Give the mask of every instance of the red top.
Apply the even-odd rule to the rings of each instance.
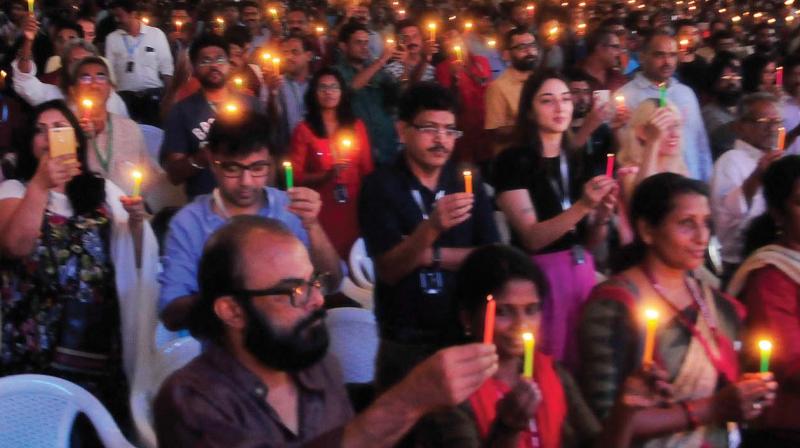
[[[305,120],[294,129],[290,146],[290,156],[297,185],[304,185],[305,174],[329,172],[333,167],[337,156],[350,162],[350,166],[340,174],[338,179],[331,177],[323,183],[310,187],[321,193],[322,207],[319,218],[321,224],[342,259],[347,259],[352,245],[360,235],[357,213],[357,201],[363,178],[374,169],[369,142],[366,129],[362,121],[357,120],[352,133],[353,146],[344,153],[334,155],[332,149],[341,152],[340,148],[331,148],[330,139],[317,137]],[[344,185],[347,192],[347,201],[343,203],[337,202],[335,192],[337,183]]]
[[[458,161],[469,162],[479,162],[486,161],[492,158],[493,152],[484,128],[485,110],[485,95],[488,84],[491,80],[491,72],[488,59],[482,56],[469,54],[464,69],[457,76],[457,98],[459,105],[457,117],[457,127],[465,133],[455,144],[455,156]],[[449,59],[436,66],[436,77],[439,83],[447,88],[453,88],[454,79],[452,72],[453,59]]]
[[[757,339],[768,338],[773,342],[773,349],[770,361],[770,371],[774,373],[780,387],[775,404],[766,409],[759,422],[762,427],[792,429],[796,431],[800,429],[800,343],[800,286],[778,268],[769,265],[750,273],[743,294],[748,313],[744,343],[753,367],[757,369],[759,356],[756,346]]]

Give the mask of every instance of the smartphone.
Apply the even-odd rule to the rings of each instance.
[[[48,133],[49,141],[49,153],[51,158],[55,158],[66,155],[76,155],[76,138],[75,129],[72,127],[59,127],[57,128],[50,128]]]
[[[597,104],[604,104],[609,102],[610,100],[610,91],[608,90],[595,90],[597,91],[593,91],[593,99],[596,105]]]

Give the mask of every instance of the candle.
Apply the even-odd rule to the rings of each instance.
[[[316,32],[319,37],[323,36],[325,32],[325,28],[322,26],[317,26],[316,28]]]
[[[586,23],[584,22],[580,22],[577,26],[578,30],[577,30],[579,35],[584,35],[586,30]]]
[[[268,10],[274,21],[278,19],[278,12],[276,8],[272,7],[270,7],[269,10]]]
[[[784,150],[785,145],[786,131],[785,127],[782,126],[778,128],[777,140],[777,144],[776,148],[779,152],[780,151]]]
[[[558,36],[559,30],[558,26],[553,26],[549,31],[548,33],[550,40],[556,40]]]
[[[487,40],[487,46],[490,48],[495,48],[496,46],[496,40],[494,39],[491,39]]]
[[[781,66],[776,69],[776,84],[779,88],[783,86],[783,74],[784,68]]]
[[[146,17],[142,17],[142,19],[141,19],[144,24],[149,25],[150,21],[150,19],[149,18],[145,16]]]
[[[465,31],[471,31],[473,27],[473,23],[471,21],[467,21],[466,23],[465,21],[464,27]]]
[[[285,173],[286,189],[288,190],[292,188],[294,183],[293,178],[293,168],[291,162],[285,161],[287,162],[283,162],[283,165]]]
[[[181,32],[181,30],[183,22],[179,20],[174,21],[176,29],[177,32]]]
[[[400,17],[400,19],[403,19],[405,17],[406,11],[405,9],[400,9],[399,11],[398,9],[398,14]]]
[[[769,371],[769,362],[772,350],[772,345],[771,341],[767,340],[760,340],[758,343],[760,354],[760,372],[765,373]]]
[[[617,108],[620,109],[625,107],[625,97],[622,95],[617,95],[615,98],[615,100],[617,104]]]
[[[229,103],[227,104],[226,104],[224,109],[228,114],[233,115],[237,113],[238,111],[238,106],[234,103]]]
[[[473,180],[472,173],[470,170],[466,170],[461,174],[463,174],[465,187],[465,192],[470,194],[473,193]]]
[[[615,154],[611,153],[608,153],[607,155],[606,176],[612,178],[613,178],[614,169],[615,161]]]
[[[225,24],[225,20],[221,17],[216,17],[216,21],[218,28],[219,26],[220,31],[224,31]]]
[[[133,182],[132,197],[139,197],[140,195],[141,186],[143,175],[141,171],[137,170],[133,170],[132,173]]]
[[[534,6],[533,4],[530,4],[526,6],[527,15],[528,14],[529,16],[533,16],[535,7]]]
[[[427,26],[430,33],[429,39],[432,41],[436,41],[436,29],[437,25],[433,22],[429,22]]]
[[[659,312],[653,309],[647,309],[645,312],[646,329],[645,340],[645,344],[643,358],[643,365],[652,365],[654,356],[655,342],[655,333],[659,318]]]
[[[274,57],[276,58],[272,58],[273,69],[276,76],[280,75],[280,62],[281,62],[280,58]]]
[[[390,37],[386,39],[386,45],[389,47],[393,47],[395,44],[395,40],[392,38]]]
[[[234,79],[234,83],[236,87],[238,90],[242,90],[243,86],[243,81],[241,77],[235,77]]]
[[[453,48],[453,49],[455,53],[456,61],[459,62],[463,62],[463,55],[461,47],[459,45],[455,45]]]
[[[32,13],[34,12],[34,8],[35,0],[29,0],[27,1],[28,5],[28,8],[30,13]]]
[[[667,103],[667,86],[666,82],[663,82],[659,84],[659,107],[666,107]]]
[[[484,326],[484,335],[483,342],[486,344],[493,344],[493,339],[495,322],[496,308],[496,302],[492,295],[487,295],[487,301]]]
[[[522,336],[524,347],[523,374],[523,378],[530,380],[533,378],[533,372],[534,362],[533,357],[535,345],[535,338],[533,334],[529,332],[524,332]]]
[[[82,114],[84,118],[90,118],[92,114],[93,102],[90,98],[86,98],[81,101],[81,105],[83,110],[83,114]]]
[[[339,146],[341,148],[340,153],[337,157],[341,160],[347,160],[349,154],[353,143],[351,138],[346,136],[341,138]]]

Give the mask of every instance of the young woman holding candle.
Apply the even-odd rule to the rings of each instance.
[[[512,244],[525,250],[541,268],[552,287],[543,305],[544,329],[539,343],[545,351],[571,367],[575,367],[576,355],[573,336],[579,308],[596,282],[593,258],[584,244],[590,247],[605,238],[609,221],[616,205],[617,184],[613,179],[603,176],[586,179],[574,154],[570,153],[566,135],[572,116],[571,93],[564,79],[549,70],[530,77],[523,86],[516,129],[518,145],[505,151],[498,156],[493,174],[498,206],[506,215],[512,231]]]
[[[357,213],[357,202],[362,179],[374,169],[366,128],[361,120],[355,118],[350,105],[350,93],[341,75],[334,69],[324,68],[317,72],[311,80],[305,98],[307,110],[306,119],[297,126],[291,140],[291,158],[296,184],[316,189],[320,194],[324,205],[318,218],[340,256],[346,260],[353,244],[359,236]]]
[[[613,278],[595,288],[582,313],[578,334],[581,351],[581,383],[585,397],[599,418],[607,418],[625,378],[641,366],[646,337],[644,315],[646,309],[658,310],[658,323],[655,332],[653,364],[665,369],[674,392],[670,404],[640,412],[630,424],[633,439],[641,442],[650,439],[647,446],[727,447],[728,437],[725,422],[749,420],[757,416],[773,401],[776,386],[770,375],[746,374],[741,377],[733,342],[737,337],[743,309],[736,301],[715,291],[692,273],[703,264],[710,233],[710,208],[705,184],[673,173],[660,173],[645,179],[637,188],[631,203],[631,218],[635,231],[635,240],[620,256],[620,263]]]
[[[761,355],[758,345],[760,339],[769,339],[774,346],[769,366],[781,386],[774,406],[766,410],[764,414],[744,435],[745,447],[787,447],[800,445],[800,369],[800,347],[797,343],[800,333],[800,204],[800,156],[791,155],[772,163],[764,176],[763,190],[768,212],[754,221],[748,233],[746,252],[752,252],[734,276],[729,287],[729,292],[742,298],[748,312],[745,324],[744,351],[748,366],[753,370],[759,367]]]
[[[3,323],[0,350],[0,376],[21,373],[43,373],[63,377],[86,388],[94,394],[118,417],[125,416],[128,402],[126,375],[131,381],[135,357],[147,335],[137,337],[136,318],[150,309],[155,319],[155,291],[138,289],[154,286],[158,253],[154,235],[146,221],[141,199],[127,197],[117,186],[86,168],[89,148],[76,118],[62,101],[50,101],[36,107],[27,135],[28,146],[18,151],[17,178],[0,183],[0,304]],[[76,132],[76,153],[50,158],[49,131],[54,128],[71,128]]]

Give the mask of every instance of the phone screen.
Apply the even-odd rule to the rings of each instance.
[[[61,127],[59,128],[50,128],[48,132],[49,142],[49,149],[50,157],[53,158],[59,157],[65,155],[72,155],[76,154],[76,137],[74,127]]]

